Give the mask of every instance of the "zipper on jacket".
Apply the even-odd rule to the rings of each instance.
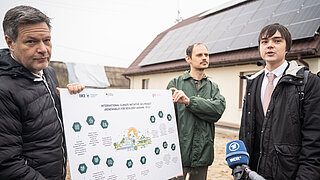
[[[201,80],[195,80],[194,78],[194,82],[197,92],[199,91],[199,88],[201,84]]]
[[[62,133],[62,138],[61,147],[63,154],[63,176],[65,176],[65,171],[66,173],[65,166],[66,162],[65,155],[65,150],[63,146],[64,140],[63,136],[64,132],[63,125],[62,126],[62,121],[59,116],[58,111],[55,105],[55,101],[52,95],[52,93],[46,80],[43,74],[42,78],[45,85],[48,91],[53,102],[53,106],[55,111],[61,127]]]
[[[260,148],[259,157],[257,165],[257,173],[259,173],[259,168],[263,152],[262,147],[263,149],[263,139],[265,130],[265,126],[267,125],[267,120],[269,119],[270,121],[270,111],[268,108],[267,111],[265,118],[264,116],[264,120],[261,131],[260,144]],[[277,84],[272,93],[270,102],[271,104],[271,100],[273,103],[273,100],[272,100],[274,97],[274,93],[276,90],[281,81],[281,78],[282,80],[283,76],[281,76]],[[266,124],[264,124],[265,122]],[[269,105],[270,107],[270,104]]]

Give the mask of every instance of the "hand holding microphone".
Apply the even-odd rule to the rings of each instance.
[[[229,167],[233,170],[232,173],[234,177],[235,180],[246,179],[249,177],[249,179],[254,180],[266,180],[261,176],[259,175],[255,172],[250,170],[248,164],[249,159],[249,155],[243,142],[244,141],[239,140],[235,140],[228,143],[226,147],[226,160],[227,162]]]

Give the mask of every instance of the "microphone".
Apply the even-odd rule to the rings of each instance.
[[[248,154],[245,146],[242,140],[235,140],[228,143],[227,142],[226,156],[226,160],[228,164],[228,166],[232,169],[234,169],[235,166],[244,164],[247,165],[248,165],[249,158],[249,154]]]
[[[235,180],[245,179],[248,175],[251,180],[265,180],[264,178],[255,172],[250,170],[248,165],[249,159],[249,155],[243,142],[244,141],[239,140],[235,140],[228,143],[227,142],[226,151],[226,160],[228,164],[229,167],[233,170],[232,173],[234,177]]]

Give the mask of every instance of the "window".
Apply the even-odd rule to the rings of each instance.
[[[142,89],[149,89],[149,79],[142,79]]]

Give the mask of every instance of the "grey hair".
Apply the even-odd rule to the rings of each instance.
[[[35,8],[34,7],[21,5],[22,6],[17,6],[7,11],[4,18],[3,22],[3,26],[4,34],[5,35],[9,36],[13,41],[16,41],[18,34],[18,29],[20,25],[31,24],[33,24],[45,22],[51,31],[50,18],[43,13],[39,10]]]

